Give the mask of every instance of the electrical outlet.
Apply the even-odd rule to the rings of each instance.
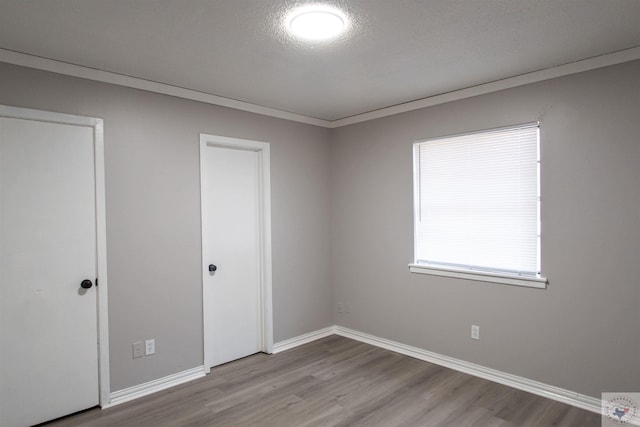
[[[342,313],[344,312],[344,308],[343,303],[339,302],[337,304],[337,311],[338,313]]]
[[[136,342],[132,344],[133,350],[133,358],[139,358],[144,356],[144,346],[143,342]]]
[[[346,302],[344,305],[344,309],[345,313],[350,313],[351,311],[351,306],[350,302]]]
[[[154,339],[150,339],[145,341],[145,355],[147,356],[151,355],[155,353],[155,341]]]
[[[477,325],[471,325],[471,338],[477,340],[481,339],[480,338],[480,327]]]

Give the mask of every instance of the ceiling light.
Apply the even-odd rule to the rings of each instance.
[[[336,37],[346,30],[347,24],[346,16],[338,10],[332,8],[316,6],[295,9],[288,15],[287,24],[287,29],[294,35],[300,38],[315,41],[329,40]]]

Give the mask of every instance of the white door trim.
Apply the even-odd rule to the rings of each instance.
[[[204,134],[200,134],[200,165],[201,187],[201,215],[202,249],[203,256],[201,269],[204,273],[204,266],[209,263],[204,257],[205,250],[204,246],[207,233],[205,221],[203,219],[205,215],[205,209],[203,189],[205,188],[204,177],[204,150],[209,146],[251,151],[257,152],[260,171],[260,196],[259,205],[261,274],[260,279],[261,339],[261,351],[268,353],[273,353],[272,287],[271,219],[270,159],[270,143]],[[204,345],[204,362],[206,373],[210,372],[212,355],[208,354],[208,343],[211,325],[210,319],[212,308],[208,305],[210,289],[205,285],[204,274],[202,278],[203,288],[203,323]]]
[[[103,119],[29,109],[0,105],[0,117],[20,119],[88,127],[93,128],[94,142],[94,153],[96,212],[96,231],[97,277],[99,281],[97,288],[98,359],[99,373],[99,402],[101,407],[109,404],[110,394],[109,352],[107,266],[106,239],[105,181]]]

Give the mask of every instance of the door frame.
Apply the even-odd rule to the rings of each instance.
[[[108,291],[107,268],[106,232],[105,183],[104,147],[104,127],[102,119],[47,111],[0,105],[0,117],[70,125],[93,128],[95,190],[96,234],[96,277],[100,282],[96,283],[97,313],[97,331],[98,341],[97,345],[98,363],[99,405],[103,407],[110,403],[109,337],[108,324]]]
[[[204,364],[206,373],[210,373],[212,356],[208,350],[210,342],[212,308],[209,303],[211,290],[205,283],[205,267],[210,261],[205,259],[205,243],[208,231],[204,220],[205,216],[204,190],[205,186],[204,173],[205,168],[204,159],[204,151],[209,147],[215,147],[251,151],[258,153],[259,183],[259,192],[258,211],[260,230],[259,250],[261,263],[260,270],[260,321],[261,351],[269,354],[273,352],[272,288],[272,259],[271,236],[271,196],[270,173],[270,143],[264,142],[219,136],[200,133],[200,169],[202,262],[201,267],[203,295],[203,326]]]

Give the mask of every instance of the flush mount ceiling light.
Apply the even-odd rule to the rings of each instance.
[[[292,11],[287,15],[286,24],[287,29],[290,33],[299,38],[312,41],[324,41],[332,39],[340,35],[346,30],[348,23],[346,16],[339,10],[325,6],[313,5],[296,9]]]

